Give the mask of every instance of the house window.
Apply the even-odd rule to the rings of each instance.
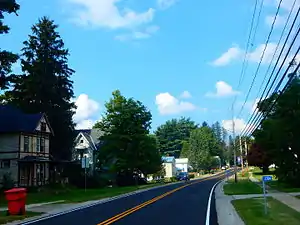
[[[40,138],[40,152],[45,152],[45,139],[44,138]]]
[[[45,152],[45,139],[41,137],[37,137],[37,139],[36,152],[43,152],[41,153]]]
[[[24,152],[29,152],[29,137],[28,136],[24,136]]]
[[[36,145],[36,152],[40,152],[41,139],[38,137],[37,136]]]
[[[41,122],[41,130],[42,132],[46,132],[46,123],[45,122]]]
[[[5,169],[10,168],[10,160],[2,160],[1,163],[1,168]]]

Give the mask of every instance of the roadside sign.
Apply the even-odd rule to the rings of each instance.
[[[272,181],[272,176],[263,176],[262,179],[263,197],[264,195],[264,210],[266,215],[267,213],[267,202],[266,189],[266,185],[265,183],[269,181]]]
[[[272,176],[263,176],[262,179],[264,182],[271,181],[272,181]]]
[[[89,168],[89,158],[85,157],[83,157],[81,161],[82,168]]]

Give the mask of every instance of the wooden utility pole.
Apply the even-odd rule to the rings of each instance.
[[[246,141],[245,139],[245,143],[244,141],[245,145],[246,157],[248,156],[248,146]],[[246,163],[247,171],[249,171],[248,160],[246,160]]]
[[[232,130],[233,136],[233,143],[234,159],[234,173],[235,183],[237,183],[237,170],[236,165],[237,167],[236,158],[236,147],[235,132],[235,128],[234,113],[234,104],[232,104],[232,128],[233,132]]]
[[[244,164],[243,159],[243,149],[242,144],[241,137],[239,134],[239,144],[241,155],[241,166],[243,171],[244,167],[243,162]]]

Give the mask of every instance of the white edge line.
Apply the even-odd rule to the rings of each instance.
[[[48,215],[46,215],[40,218],[34,219],[24,222],[20,221],[19,225],[27,225],[31,224],[45,220],[59,216],[70,213],[76,211],[92,207],[98,205],[113,201],[119,199],[129,197],[129,196],[144,192],[146,192],[154,189],[158,189],[163,187],[175,185],[184,182],[178,182],[174,183],[173,183],[165,185],[154,187],[151,188],[138,191],[136,191],[122,195],[112,197],[108,199],[104,200],[100,200],[97,202],[82,206],[71,209],[65,211],[52,214]],[[210,210],[210,204],[212,192],[210,193],[209,204],[209,212]],[[213,177],[218,175],[214,175],[210,177]],[[214,185],[213,189],[215,186],[218,182]],[[199,178],[202,179],[206,179],[204,178]]]
[[[223,181],[223,179],[215,183],[211,189],[208,201],[206,216],[206,221],[205,225],[210,225],[210,215],[211,201],[213,193],[215,188],[219,183]]]

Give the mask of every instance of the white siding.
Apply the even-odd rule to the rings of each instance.
[[[51,133],[49,126],[49,125],[46,120],[45,117],[42,117],[38,124],[36,128],[37,131],[40,131],[41,129],[41,124],[42,122],[46,123],[46,131],[47,133]]]
[[[18,162],[17,162],[19,147],[19,134],[0,134],[0,181],[2,184],[3,175],[9,171],[11,175],[15,182],[17,182],[18,174]],[[10,167],[8,168],[1,168],[2,160],[10,160]]]

